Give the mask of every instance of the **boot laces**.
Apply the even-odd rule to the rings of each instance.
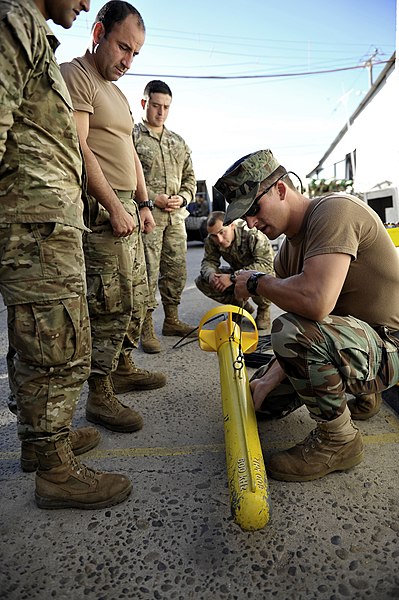
[[[154,326],[152,319],[148,319],[143,322],[142,331],[143,334],[144,332],[144,335],[148,335],[148,337],[155,337],[155,333]]]
[[[315,449],[318,445],[322,443],[322,440],[319,434],[321,434],[320,433],[317,428],[310,432],[310,433],[304,441],[303,443],[304,449],[305,452],[309,452],[311,450]]]
[[[132,360],[130,356],[129,357],[128,355],[127,360],[131,369],[133,373],[141,373],[145,375],[149,375],[150,372],[149,371],[144,369],[138,368]]]
[[[82,463],[79,462],[75,455],[73,451],[69,440],[67,440],[66,445],[66,450],[68,458],[69,463],[73,471],[75,471],[77,475],[83,479],[95,479],[96,472]]]
[[[121,405],[115,394],[113,385],[111,379],[107,378],[108,379],[101,380],[100,384],[104,394],[106,400],[109,404],[111,408],[117,411],[120,409]]]

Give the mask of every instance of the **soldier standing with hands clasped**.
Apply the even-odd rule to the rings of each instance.
[[[154,80],[146,85],[141,103],[145,115],[142,123],[136,125],[134,131],[134,142],[143,167],[149,198],[155,204],[153,213],[157,228],[144,238],[144,244],[150,292],[150,298],[141,336],[142,349],[146,352],[153,353],[160,352],[161,346],[154,332],[152,314],[157,305],[155,297],[158,284],[165,315],[162,332],[166,336],[183,336],[191,333],[194,327],[181,321],[178,316],[178,309],[187,276],[186,260],[187,238],[185,227],[185,219],[189,214],[185,206],[195,198],[196,182],[189,148],[181,136],[169,130],[165,126],[172,100],[172,93],[168,85],[162,81]]]

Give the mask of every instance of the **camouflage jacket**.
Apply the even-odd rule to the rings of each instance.
[[[218,272],[222,259],[228,263],[234,271],[242,269],[259,271],[274,275],[273,265],[274,257],[274,253],[269,240],[263,233],[255,228],[249,229],[245,221],[239,219],[234,221],[235,227],[235,238],[229,248],[225,249],[220,247],[213,241],[212,237],[208,236],[205,241],[205,250],[200,271],[202,277],[208,282],[212,273]]]
[[[32,0],[0,0],[0,70],[2,77],[0,88],[0,223],[58,222],[83,229],[83,206],[81,198],[82,164],[70,97],[53,53],[59,43],[49,28],[44,18]]]
[[[153,200],[157,194],[164,193],[171,195],[180,195],[189,203],[194,200],[196,189],[196,180],[191,158],[191,151],[181,136],[164,127],[160,140],[144,123],[135,124],[133,137],[135,146],[143,168],[149,199]]]

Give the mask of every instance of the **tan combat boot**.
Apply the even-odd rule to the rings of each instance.
[[[165,318],[163,325],[162,334],[165,336],[176,336],[181,337],[185,336],[190,337],[197,337],[198,335],[197,329],[196,327],[183,322],[179,320],[178,315],[178,305],[164,305]]]
[[[346,470],[360,463],[363,458],[363,444],[360,432],[352,423],[349,410],[346,405],[344,413],[334,420],[327,422],[319,422],[316,427],[303,442],[288,450],[276,454],[270,459],[267,471],[272,478],[285,481],[308,481],[320,478],[334,471]]]
[[[72,450],[75,455],[80,455],[85,453],[97,446],[101,438],[100,432],[95,427],[82,427],[74,430],[70,430],[69,439]],[[23,441],[21,444],[21,467],[24,472],[34,472],[38,467],[38,461],[36,453],[36,445],[32,443]]]
[[[271,327],[270,311],[270,307],[258,307],[256,319],[255,320],[258,330],[264,330],[268,332],[266,333],[270,333]]]
[[[133,391],[157,389],[165,386],[167,379],[166,375],[161,372],[151,372],[147,370],[136,367],[134,363],[130,357],[124,353],[121,353],[119,357],[118,366],[116,370],[111,375],[113,385],[114,389],[117,394]]]
[[[142,327],[141,334],[141,343],[143,351],[150,354],[155,353],[161,353],[161,345],[155,333],[154,328],[152,316],[152,311],[148,310],[145,317]]]
[[[96,375],[91,375],[88,380],[89,388],[89,392],[86,407],[86,417],[88,421],[95,423],[113,431],[122,432],[132,432],[141,429],[143,425],[142,417],[136,412],[129,407],[121,403],[115,395],[111,381],[110,376]]]
[[[97,509],[109,507],[118,504],[128,497],[132,488],[130,480],[122,474],[97,472],[78,462],[71,448],[69,438],[50,443],[41,443],[35,444],[39,465],[36,475],[36,488],[35,495],[37,507],[47,509],[68,508]]]
[[[378,413],[380,409],[382,401],[382,393],[375,393],[373,394],[368,394],[360,395],[348,401],[348,406],[351,413],[351,417],[355,420],[366,420],[372,417]]]

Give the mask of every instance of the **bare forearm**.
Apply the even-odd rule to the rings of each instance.
[[[319,320],[327,316],[328,312],[325,312],[324,302],[322,298],[318,298],[314,291],[310,292],[303,284],[301,280],[301,275],[296,275],[282,280],[270,275],[266,275],[258,280],[257,295],[268,298],[274,304],[286,312],[293,312],[306,318],[314,320]]]
[[[279,279],[268,275],[262,275],[257,280],[256,294],[265,297],[282,309],[288,312],[293,312],[311,320],[321,320],[332,312],[342,291],[351,261],[351,255],[344,253],[334,253],[316,255],[305,260],[302,271],[298,274]],[[251,271],[241,271],[237,278],[235,292],[238,298],[248,297],[247,281],[251,275]]]
[[[88,192],[111,214],[120,209],[121,205],[122,204],[105,177],[97,160],[93,152],[87,147],[84,151],[84,155],[88,177]]]
[[[116,237],[124,237],[129,235],[135,230],[135,222],[131,214],[126,211],[123,205],[105,177],[95,156],[87,146],[82,145],[85,159],[88,177],[88,192],[108,211],[113,233]]]
[[[264,401],[266,400],[268,395],[283,381],[286,376],[276,359],[273,359],[271,363],[269,363],[267,371],[261,378],[255,379],[250,384],[255,410],[260,410]]]
[[[256,293],[256,295],[267,298],[274,304],[286,312],[292,312],[312,320],[320,320],[327,316],[332,308],[326,304],[326,300],[320,292],[314,288],[310,289],[304,280],[303,274],[298,274],[285,279],[279,279],[269,275],[265,275],[259,278]],[[250,296],[246,287],[246,282],[252,272],[241,272],[235,286],[235,293],[238,298]]]
[[[139,158],[136,151],[134,149],[134,159],[136,172],[137,184],[135,196],[136,202],[140,203],[148,200],[148,193],[145,180],[144,175],[143,169]]]

